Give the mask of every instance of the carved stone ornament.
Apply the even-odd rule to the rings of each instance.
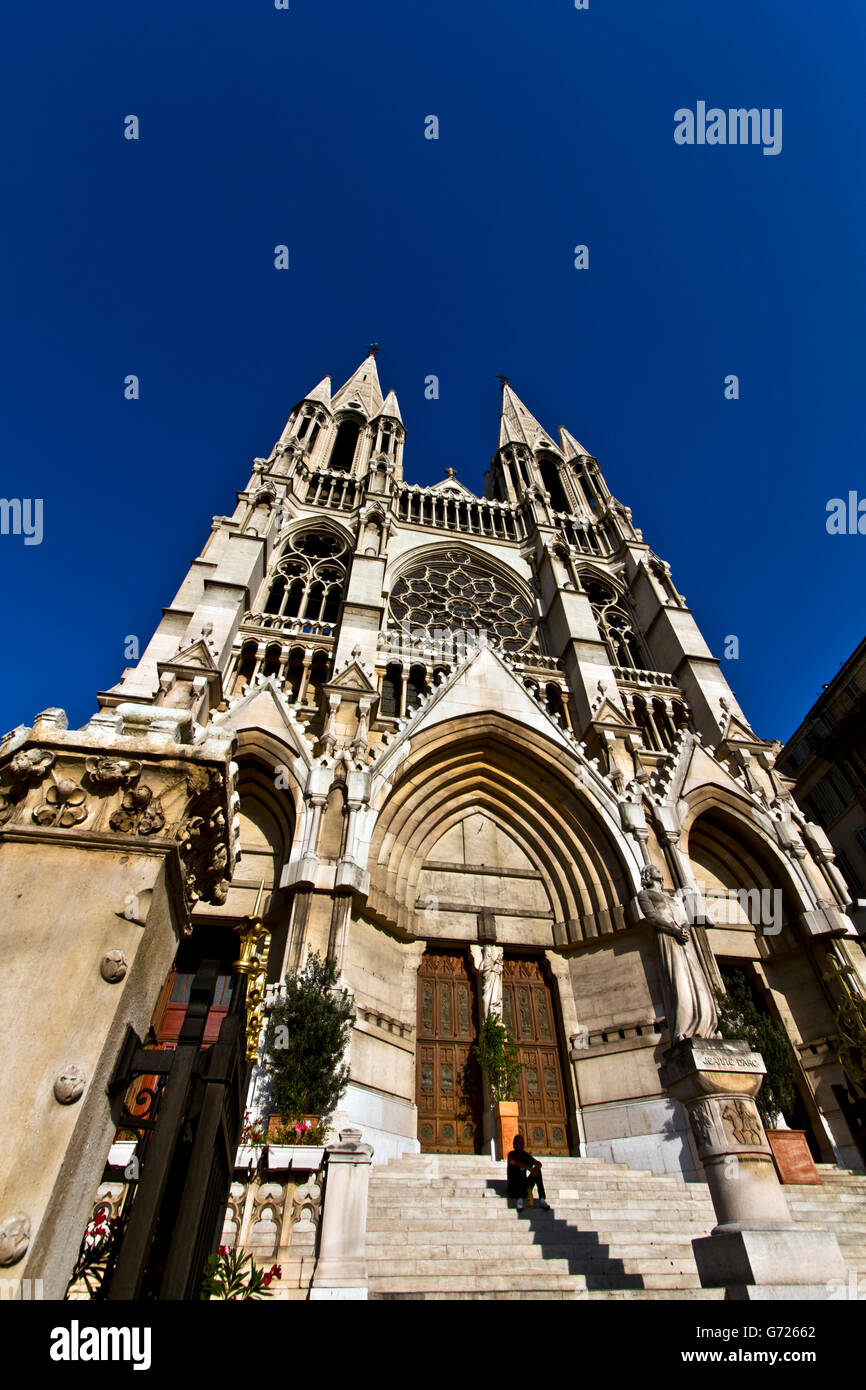
[[[115,949],[106,953],[102,959],[100,966],[100,972],[103,979],[107,982],[113,984],[122,981],[128,970],[128,963],[124,954],[121,950]]]
[[[35,823],[45,826],[59,826],[63,828],[70,828],[86,819],[89,813],[85,791],[70,778],[61,778],[47,790],[45,801],[33,810],[32,817]]]
[[[120,808],[111,815],[109,822],[111,829],[125,834],[136,834],[144,836],[156,833],[164,827],[165,819],[159,798],[155,797],[151,788],[144,785],[132,788],[125,793]]]
[[[4,1219],[0,1225],[0,1266],[10,1266],[21,1260],[27,1251],[30,1241],[31,1227],[29,1218],[25,1214],[17,1213]]]
[[[83,1094],[86,1084],[86,1073],[82,1067],[76,1064],[69,1064],[59,1073],[54,1082],[53,1091],[55,1098],[60,1104],[69,1105],[78,1101]]]
[[[228,864],[228,850],[225,839],[226,824],[223,810],[216,806],[208,816],[200,815],[191,817],[178,835],[179,848],[185,867],[186,897],[190,907],[203,898],[214,904],[222,904],[228,895],[229,882],[225,875]]]
[[[108,756],[86,758],[86,769],[89,780],[100,789],[114,790],[121,786],[127,788],[135,784],[139,779],[142,769],[141,762]]]
[[[750,1102],[737,1098],[722,1111],[722,1118],[730,1128],[737,1143],[741,1145],[762,1145],[763,1139],[760,1122],[756,1108]]]
[[[33,785],[42,779],[54,765],[55,755],[47,750],[33,749],[25,749],[14,755],[10,764],[10,771],[17,780],[26,784]]]

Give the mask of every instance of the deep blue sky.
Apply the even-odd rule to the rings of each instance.
[[[146,641],[209,530],[212,515],[230,511],[254,456],[268,453],[293,403],[328,371],[341,383],[377,339],[383,386],[396,388],[407,427],[407,478],[432,483],[447,465],[476,490],[496,444],[500,371],[549,431],[564,423],[599,459],[611,486],[672,570],[716,656],[729,633],[740,636],[740,660],[725,663],[728,678],[761,736],[786,738],[862,636],[865,536],[828,536],[826,501],[866,487],[863,396],[864,54],[866,9],[836,0],[736,0],[707,8],[690,0],[594,0],[581,12],[568,0],[436,0],[296,0],[279,12],[270,0],[33,3],[6,6],[0,80],[4,140],[2,497],[44,498],[44,543],[0,536],[0,612],[4,652],[0,731],[60,704],[78,726],[122,671],[127,633]],[[783,108],[783,150],[774,158],[753,147],[676,146],[673,111],[697,104]],[[133,112],[142,124],[138,143],[123,139],[123,118]],[[123,400],[125,374],[141,377],[141,400]],[[290,245],[291,270],[273,269],[275,244]],[[590,246],[590,270],[573,269],[575,244]],[[724,400],[725,374],[739,375],[741,399]],[[426,115],[439,115],[439,142],[423,139]],[[427,374],[440,376],[440,400],[423,399]]]

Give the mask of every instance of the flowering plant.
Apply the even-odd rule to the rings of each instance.
[[[281,1265],[275,1264],[267,1271],[256,1266],[253,1256],[222,1245],[216,1255],[209,1256],[205,1264],[201,1295],[202,1300],[217,1299],[233,1301],[251,1299],[259,1299],[273,1296],[270,1286],[273,1280],[282,1278]]]
[[[250,1111],[246,1110],[244,1116],[240,1139],[241,1145],[253,1147],[258,1147],[268,1142],[267,1125],[258,1120],[252,1120]]]
[[[310,1120],[304,1120],[293,1123],[283,1124],[277,1127],[275,1133],[271,1135],[271,1142],[280,1145],[309,1146],[320,1146],[324,1144],[326,1135],[326,1126],[324,1120],[320,1119],[314,1122]]]
[[[121,1224],[120,1217],[108,1218],[106,1206],[99,1206],[86,1226],[78,1256],[67,1289],[67,1294],[79,1279],[83,1280],[90,1298],[99,1298],[101,1287],[105,1278],[109,1257],[113,1254],[114,1246]]]

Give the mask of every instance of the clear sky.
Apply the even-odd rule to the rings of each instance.
[[[230,512],[254,456],[268,454],[293,404],[327,372],[342,383],[377,339],[382,387],[396,389],[407,428],[406,478],[433,483],[449,465],[476,491],[496,445],[500,371],[549,431],[564,423],[599,460],[611,487],[673,570],[715,655],[736,634],[740,658],[723,666],[759,735],[786,738],[863,635],[865,535],[828,535],[827,501],[866,491],[864,460],[864,6],[835,0],[736,0],[708,7],[691,0],[593,0],[580,12],[571,0],[362,0],[238,0],[58,3],[8,5],[0,64],[3,147],[2,497],[43,500],[43,543],[0,534],[0,620],[3,636],[0,732],[60,704],[76,727],[96,708],[95,693],[119,679],[127,634],[146,642],[218,514]],[[765,156],[761,146],[676,144],[674,112],[698,105],[782,109],[782,151]],[[140,377],[140,400],[124,400],[124,377]],[[289,246],[290,269],[274,269],[275,245]],[[439,375],[440,399],[424,400],[427,375]],[[589,269],[574,269],[574,246],[589,247]],[[126,116],[139,117],[139,140],[124,139]],[[426,116],[439,117],[439,140],[424,139]],[[739,400],[724,399],[727,375],[739,377]]]

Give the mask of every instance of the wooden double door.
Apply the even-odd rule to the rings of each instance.
[[[482,1094],[480,1070],[471,1049],[478,1037],[478,1003],[474,972],[466,952],[426,951],[419,970],[417,1003],[416,1092],[419,1143],[423,1152],[480,1153],[482,1134],[481,1116]]]
[[[503,1018],[519,1044],[522,1069],[518,1091],[519,1121],[527,1149],[534,1153],[567,1156],[570,1152],[564,1080],[551,990],[537,958],[505,956],[503,979]]]
[[[466,952],[438,950],[426,951],[419,968],[417,1005],[416,1092],[419,1143],[423,1152],[473,1153],[482,1151],[482,1079],[472,1049],[478,1035],[479,1012],[475,972]],[[536,957],[505,957],[503,983],[503,1015],[519,1044],[523,1067],[518,1098],[520,1124],[528,1149],[539,1154],[570,1154],[564,1083],[551,990]]]

